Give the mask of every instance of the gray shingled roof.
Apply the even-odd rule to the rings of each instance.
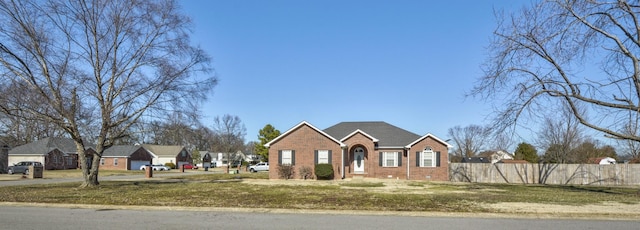
[[[322,131],[339,140],[359,129],[360,130],[379,140],[377,145],[380,147],[392,147],[405,146],[422,137],[416,134],[381,121],[376,121],[372,122],[341,122]]]
[[[68,138],[63,138],[49,137],[34,142],[19,146],[9,150],[9,155],[43,155],[48,153],[54,149],[58,149],[64,153],[77,153],[76,146],[73,140]]]
[[[175,157],[179,155],[177,154],[180,154],[184,147],[183,146],[173,145],[157,145],[146,144],[142,145],[142,147],[159,157]]]
[[[114,145],[104,150],[103,155],[103,157],[128,157],[130,156],[136,151],[140,148],[142,148],[141,146],[129,145]]]

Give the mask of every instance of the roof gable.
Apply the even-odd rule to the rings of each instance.
[[[427,133],[427,134],[417,139],[406,146],[406,148],[412,148],[410,147],[425,139],[429,137],[430,137],[439,142],[443,144],[448,148],[454,147],[453,146],[442,140],[434,135]]]
[[[57,149],[66,154],[71,153],[75,154],[77,151],[75,143],[72,139],[68,138],[49,137],[40,140],[29,143],[24,145],[18,146],[10,150],[9,151],[9,155],[44,155],[50,152],[55,149]]]
[[[139,149],[143,147],[140,146],[126,145],[115,145],[108,148],[103,151],[103,157],[129,157]]]
[[[303,121],[298,124],[280,135],[266,144],[264,146],[268,148],[269,147],[274,143],[275,143],[284,137],[296,130],[302,126],[307,126],[311,128],[321,134],[325,136],[331,140],[337,143],[342,147],[345,147],[346,145],[332,136],[321,130],[317,128],[309,123],[305,121]]]
[[[141,146],[144,148],[155,156],[160,157],[176,157],[182,152],[184,148],[183,146],[175,145],[155,145],[145,144]]]
[[[374,142],[378,142],[379,140],[372,136],[366,133],[359,129],[356,130],[350,134],[341,139],[340,140],[340,141],[344,141],[353,136],[359,133],[370,139]]]
[[[416,134],[381,121],[374,121],[372,122],[342,122],[323,130],[329,135],[343,139],[352,135],[357,131],[360,130],[360,132],[365,133],[378,140],[378,146],[383,147],[403,147],[421,137]]]

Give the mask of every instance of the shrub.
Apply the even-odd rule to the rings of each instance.
[[[334,173],[333,168],[331,164],[318,164],[316,165],[315,166],[315,174],[318,179],[333,179],[333,175]]]
[[[303,179],[313,179],[313,170],[308,166],[302,166],[299,171],[302,180]]]
[[[165,163],[165,166],[170,167],[168,168],[175,169],[176,167],[176,165],[174,163],[168,162],[170,163]]]
[[[278,168],[278,174],[281,179],[292,179],[294,175],[294,166],[289,164],[285,164],[283,165],[279,165]]]

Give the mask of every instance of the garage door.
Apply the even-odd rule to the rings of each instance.
[[[131,161],[131,165],[130,170],[140,170],[140,168],[141,166],[149,164],[149,161]]]

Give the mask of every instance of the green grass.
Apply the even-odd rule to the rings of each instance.
[[[268,208],[344,210],[403,211],[470,212],[496,212],[486,208],[483,204],[503,202],[528,202],[550,204],[578,205],[595,204],[605,201],[635,204],[640,202],[639,188],[635,187],[554,186],[540,185],[482,184],[407,182],[405,187],[398,189],[395,183],[393,189],[384,183],[362,182],[356,183],[348,182],[326,183],[319,181],[310,181],[302,185],[298,183],[270,183],[266,180],[260,184],[240,182],[247,179],[256,180],[266,179],[267,173],[246,173],[242,174],[213,174],[191,175],[177,174],[173,177],[161,180],[123,181],[106,181],[96,188],[78,189],[79,183],[74,183],[0,187],[0,201],[9,202],[61,203],[76,204],[123,205],[160,206],[211,207]]]

